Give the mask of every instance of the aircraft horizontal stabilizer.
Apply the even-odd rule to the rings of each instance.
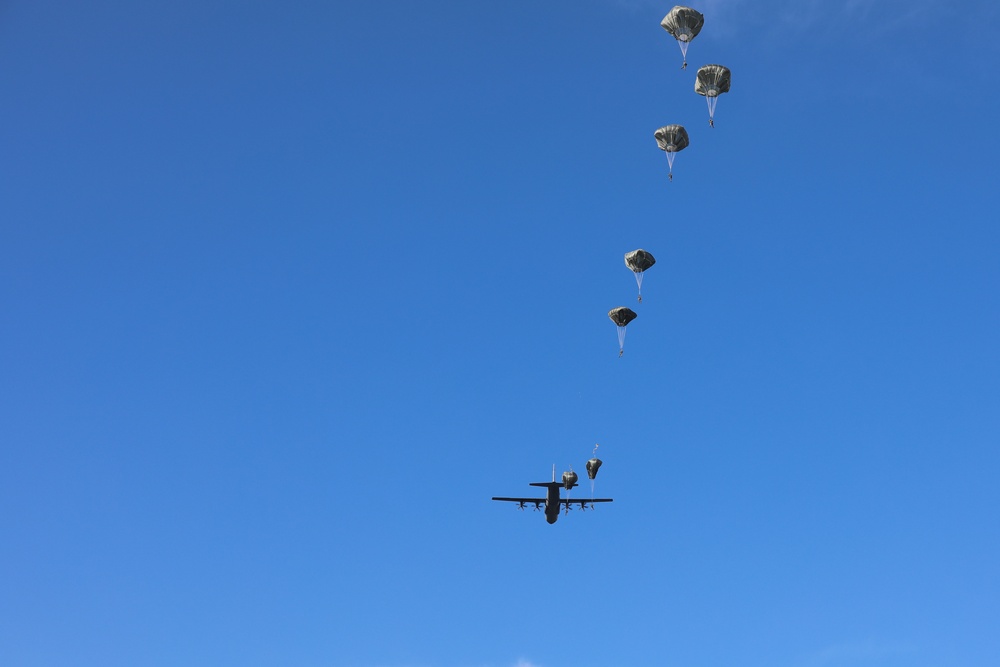
[[[550,487],[567,488],[563,482],[549,482],[529,483],[530,486],[543,487],[547,488]],[[573,483],[569,488],[580,486],[576,483]]]

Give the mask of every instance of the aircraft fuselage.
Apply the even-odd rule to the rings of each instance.
[[[562,507],[560,493],[560,489],[564,486],[562,482],[554,482],[530,483],[531,486],[545,487],[547,489],[544,513],[548,523],[553,524],[558,520]],[[578,486],[574,484],[571,486]]]
[[[547,494],[544,514],[545,512],[546,521],[550,524],[555,523],[558,519],[561,511],[560,500],[560,491],[561,485],[550,483],[547,489]]]

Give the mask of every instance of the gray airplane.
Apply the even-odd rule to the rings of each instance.
[[[531,486],[543,487],[547,489],[547,494],[545,498],[501,497],[493,497],[492,500],[499,501],[515,502],[519,504],[519,509],[523,510],[526,504],[533,504],[536,511],[544,504],[544,513],[548,524],[554,524],[558,519],[560,512],[563,508],[568,512],[572,504],[578,504],[582,510],[586,510],[589,504],[592,510],[594,503],[613,502],[613,499],[598,498],[584,499],[561,499],[560,494],[560,489],[565,488],[569,490],[576,486],[577,474],[570,472],[564,473],[562,482],[555,481],[555,473],[553,470],[553,482],[530,483]]]

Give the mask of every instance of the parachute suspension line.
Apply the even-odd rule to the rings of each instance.
[[[620,348],[620,357],[623,352],[623,347],[626,331],[626,326],[618,326],[618,340]]]
[[[710,119],[714,119],[714,115],[716,107],[718,100],[718,96],[706,96],[710,117]]]
[[[641,288],[643,277],[643,272],[635,272],[635,275],[639,292],[638,295],[638,302],[642,303]]]
[[[569,502],[571,494],[571,488],[566,488],[566,501],[564,505],[564,514],[568,514],[570,510],[570,502]],[[564,485],[565,483],[565,472],[564,474]],[[572,471],[572,466],[571,469]]]
[[[672,168],[676,154],[675,152],[668,150],[665,153],[668,162],[669,172],[669,180],[672,181]]]
[[[595,476],[590,478],[591,490],[591,496],[593,501],[595,496],[595,492],[596,472],[594,474]],[[595,446],[592,452],[592,457],[596,458],[597,451],[599,447],[599,443],[595,443]],[[589,466],[589,461],[587,465]],[[588,471],[589,473],[589,467]]]
[[[686,69],[687,65],[686,56],[689,44],[690,42],[679,39],[677,41],[681,50],[684,61],[681,69]]]

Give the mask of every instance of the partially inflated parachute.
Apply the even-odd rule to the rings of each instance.
[[[617,307],[608,312],[608,317],[618,326],[618,339],[620,347],[620,352],[619,356],[621,357],[623,353],[623,346],[625,335],[625,327],[633,320],[637,317],[637,313],[626,307]]]
[[[659,148],[665,152],[667,158],[670,171],[669,178],[672,182],[672,167],[677,153],[685,148],[689,145],[689,137],[684,127],[680,125],[666,125],[655,131],[654,136],[657,142]]]
[[[715,64],[702,66],[698,71],[695,86],[695,92],[706,97],[710,116],[710,125],[714,128],[714,114],[719,95],[730,91],[731,73],[728,67]]]
[[[644,271],[654,265],[656,261],[652,254],[642,249],[639,249],[625,254],[624,259],[626,265],[630,270],[634,272],[639,290],[638,301],[642,303],[641,287]]]
[[[599,447],[599,444],[595,444],[592,457],[586,463],[586,471],[591,484],[592,498],[593,498],[595,490],[595,480],[599,469],[603,462],[595,456]]]
[[[688,7],[674,6],[661,22],[661,26],[677,40],[684,59],[682,70],[687,68],[686,54],[689,44],[699,33],[704,23],[704,16],[697,11]]]

